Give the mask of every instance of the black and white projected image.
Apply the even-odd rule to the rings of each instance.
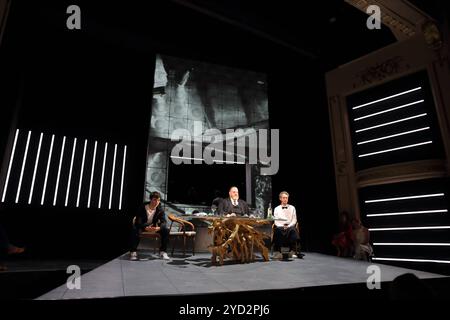
[[[154,83],[149,137],[145,194],[145,200],[153,190],[160,192],[164,200],[176,203],[185,202],[185,197],[180,194],[183,189],[180,184],[186,188],[196,188],[196,184],[202,184],[203,175],[187,182],[177,169],[177,177],[171,176],[170,168],[174,166],[171,162],[170,154],[175,142],[170,141],[172,132],[177,129],[187,129],[195,141],[199,132],[198,126],[201,126],[201,132],[214,128],[224,133],[226,129],[269,129],[269,121],[267,91],[267,80],[264,74],[201,62],[193,61],[162,55],[156,55]],[[208,205],[215,197],[215,192],[219,191],[223,197],[227,196],[228,188],[233,185],[244,185],[252,193],[246,196],[255,209],[264,210],[270,200],[270,196],[262,200],[261,195],[271,195],[270,177],[264,177],[265,184],[259,186],[255,185],[261,181],[258,170],[252,170],[249,164],[226,163],[216,166],[218,170],[214,173],[218,185],[204,193],[201,187],[195,205]],[[229,182],[226,176],[227,170],[221,170],[220,166],[248,166],[248,174]],[[234,161],[239,162],[237,154]],[[207,166],[203,163],[195,166]],[[242,173],[246,170],[236,169]],[[177,184],[176,189],[170,185]],[[243,194],[247,190],[241,190]]]

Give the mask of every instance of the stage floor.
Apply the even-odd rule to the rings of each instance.
[[[261,260],[247,264],[237,264],[227,260],[223,266],[211,266],[209,253],[203,253],[184,259],[180,256],[176,256],[170,261],[161,260],[155,255],[147,253],[148,261],[129,261],[127,253],[81,276],[81,288],[69,290],[65,284],[37,298],[39,300],[83,299],[140,296],[193,295],[200,294],[300,288],[358,283],[366,283],[368,277],[367,268],[372,263],[314,253],[305,253],[304,259],[297,259],[290,261],[273,261],[265,262]],[[376,264],[381,268],[381,282],[394,280],[397,276],[407,273],[413,273],[421,279],[442,278],[446,276],[380,264]]]

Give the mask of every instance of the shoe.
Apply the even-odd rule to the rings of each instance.
[[[139,260],[138,259],[137,252],[133,251],[135,252],[130,252],[130,260],[135,261]]]
[[[167,253],[163,251],[160,252],[160,257],[164,260],[171,260]]]
[[[9,246],[8,250],[8,254],[19,254],[24,252],[25,250],[25,248],[17,247],[12,245],[10,246]]]
[[[283,257],[282,253],[278,251],[274,253],[272,257],[273,260],[281,260]]]

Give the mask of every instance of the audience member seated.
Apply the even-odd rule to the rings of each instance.
[[[370,261],[373,254],[373,249],[370,243],[370,237],[369,230],[360,223],[362,222],[358,219],[354,219],[352,223],[352,232],[353,250],[354,254],[353,257],[358,260]]]
[[[389,290],[389,300],[420,300],[433,299],[437,298],[437,293],[428,286],[420,279],[414,274],[410,273],[405,273],[395,278],[391,284]]]
[[[239,192],[237,187],[234,186],[229,189],[229,198],[222,200],[218,208],[218,215],[229,217],[236,216],[249,216],[249,207],[245,201],[239,198]]]
[[[6,265],[4,263],[5,260],[8,255],[17,254],[23,253],[25,249],[23,248],[12,245],[9,241],[7,234],[2,225],[0,225],[0,271],[6,271],[7,269]]]
[[[333,237],[332,243],[335,247],[337,251],[337,256],[342,257],[348,257],[352,256],[353,252],[353,233],[351,220],[348,212],[344,211],[340,217],[340,232]]]

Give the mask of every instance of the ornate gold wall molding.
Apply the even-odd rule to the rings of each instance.
[[[439,159],[434,159],[430,160],[425,160],[400,163],[362,170],[356,173],[356,183],[358,188],[382,184],[402,182],[407,181],[441,177],[445,177],[447,174],[447,170],[445,160]]]

